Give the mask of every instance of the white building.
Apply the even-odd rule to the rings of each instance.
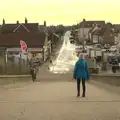
[[[86,21],[85,19],[79,24],[78,37],[80,42],[81,42],[84,40],[82,39],[87,40],[91,40],[92,39],[92,37],[90,33],[90,32],[94,27],[96,24],[100,26],[99,27],[103,28],[105,24],[105,21]],[[93,39],[96,39],[96,35],[95,38]],[[92,42],[93,41],[91,41],[91,42]]]

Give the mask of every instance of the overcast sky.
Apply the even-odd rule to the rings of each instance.
[[[104,20],[107,22],[109,21],[115,23],[120,23],[120,0],[2,0],[4,1],[1,0],[0,15],[0,23],[2,23],[2,21],[3,17],[6,21],[6,23],[15,23],[18,19],[20,22],[24,22],[24,18],[26,17],[28,18],[28,22],[38,22],[43,25],[43,22],[45,19],[48,25],[53,24],[62,24],[67,25],[76,24],[76,23],[81,21],[84,17],[87,20]]]

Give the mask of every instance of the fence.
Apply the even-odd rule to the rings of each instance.
[[[15,51],[13,54],[13,52],[11,53],[6,52],[6,49],[4,48],[0,48],[0,75],[22,75],[29,74],[30,72],[29,65],[29,61],[26,54],[25,56],[24,54],[24,56],[20,54],[19,55],[19,51],[16,55]]]

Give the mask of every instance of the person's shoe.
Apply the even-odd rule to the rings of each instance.
[[[80,93],[78,93],[77,96],[78,98],[80,95]]]
[[[85,93],[84,94],[83,92],[82,97],[85,97]]]

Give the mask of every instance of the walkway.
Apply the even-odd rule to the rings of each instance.
[[[23,84],[25,85],[16,88],[14,87],[8,88],[10,89],[3,88],[0,91],[0,120],[81,120],[108,120],[106,119],[113,120],[118,120],[117,117],[120,117],[120,96],[93,85],[89,84],[87,84],[87,97],[85,98],[76,98],[76,83],[74,82],[34,82],[36,83]]]

